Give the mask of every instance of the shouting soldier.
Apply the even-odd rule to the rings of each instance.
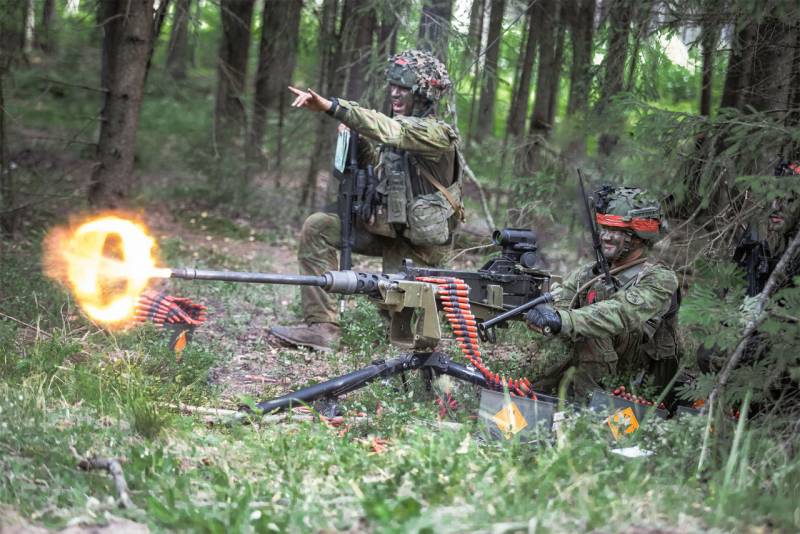
[[[526,320],[530,328],[566,338],[570,348],[565,357],[546,371],[541,379],[534,383],[534,389],[551,392],[557,389],[568,367],[576,368],[571,390],[577,398],[583,398],[594,389],[600,387],[600,382],[618,373],[648,373],[656,387],[664,387],[678,371],[678,348],[676,336],[676,316],[679,304],[678,279],[672,270],[648,258],[652,244],[660,238],[663,222],[659,204],[637,188],[606,186],[595,192],[596,219],[603,253],[614,281],[608,282],[597,264],[581,267],[566,276],[561,286],[554,289],[554,305],[539,305],[527,313]]]
[[[409,258],[422,265],[435,266],[443,261],[451,243],[452,231],[463,216],[461,197],[461,168],[457,146],[459,141],[454,129],[436,117],[437,103],[452,86],[444,65],[428,53],[412,50],[390,57],[387,75],[391,105],[391,116],[359,106],[356,102],[335,98],[325,98],[312,91],[289,88],[296,96],[292,106],[326,113],[368,140],[359,146],[360,163],[373,165],[378,171],[378,183],[370,200],[370,207],[356,227],[355,252],[382,257],[384,272],[398,271],[404,258]],[[334,300],[319,287],[303,287],[301,295],[305,325],[294,327],[275,326],[270,332],[287,343],[330,351],[337,341],[340,329]],[[335,213],[314,213],[304,222],[299,241],[298,260],[301,274],[318,274],[338,268],[337,250],[341,245],[341,220]]]

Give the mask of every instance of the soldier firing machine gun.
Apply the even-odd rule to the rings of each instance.
[[[351,271],[330,271],[318,276],[218,271],[190,269],[171,269],[171,277],[180,279],[272,284],[318,286],[331,293],[347,295],[356,294],[365,295],[390,315],[389,339],[392,344],[410,351],[388,360],[374,362],[368,366],[336,378],[272,399],[261,402],[255,406],[264,412],[270,412],[320,400],[330,400],[364,386],[371,381],[419,369],[429,378],[443,373],[485,388],[497,390],[507,389],[513,394],[537,399],[528,379],[514,379],[495,374],[482,363],[477,339],[495,341],[493,328],[522,317],[524,312],[540,303],[551,302],[549,273],[536,269],[537,247],[535,236],[530,230],[508,228],[494,232],[493,241],[502,251],[477,271],[461,271],[413,266],[408,260],[400,273],[380,274]],[[435,350],[442,336],[440,312],[444,312],[462,352],[472,366],[468,366],[452,361],[445,353]]]

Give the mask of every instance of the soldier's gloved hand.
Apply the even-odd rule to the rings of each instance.
[[[529,328],[545,335],[554,335],[560,333],[562,326],[562,322],[559,313],[551,306],[547,304],[540,304],[529,310],[526,316],[526,322]]]

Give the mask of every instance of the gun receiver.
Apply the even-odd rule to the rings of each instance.
[[[369,297],[390,316],[390,342],[400,347],[417,350],[426,350],[435,348],[441,338],[441,328],[436,284],[419,280],[425,278],[457,278],[469,287],[468,299],[472,312],[478,321],[485,321],[530,302],[549,290],[550,274],[533,268],[535,264],[536,240],[532,231],[519,229],[506,229],[494,233],[494,242],[503,248],[501,254],[490,260],[478,271],[466,271],[421,267],[416,267],[407,259],[400,273],[382,274],[351,271],[329,271],[321,275],[292,275],[188,269],[171,269],[171,277],[178,279],[309,286],[317,286],[330,293],[346,295],[360,294]],[[516,318],[518,314],[514,314],[492,324]]]
[[[326,272],[320,275],[293,275],[189,269],[170,269],[171,277],[181,279],[309,286],[319,287],[331,293],[365,295],[390,315],[389,341],[393,344],[414,351],[389,360],[373,362],[370,366],[327,381],[257,404],[258,409],[269,412],[315,401],[331,401],[339,396],[364,386],[371,381],[418,369],[429,378],[434,375],[445,374],[483,387],[500,391],[506,388],[515,395],[538,398],[527,379],[514,379],[493,373],[481,362],[476,333],[486,333],[483,322],[492,327],[521,317],[524,310],[550,299],[548,273],[535,269],[537,249],[535,235],[527,229],[505,229],[494,233],[493,240],[502,252],[476,271],[465,271],[415,267],[408,259],[400,272],[392,274],[365,273],[348,270]],[[446,312],[458,344],[472,365],[468,366],[454,362],[445,354],[435,350],[442,336],[439,310]]]

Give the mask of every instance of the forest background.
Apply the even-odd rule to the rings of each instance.
[[[798,180],[772,177],[779,161],[800,159],[800,6],[792,0],[458,0],[265,0],[110,0],[106,1],[2,0],[0,11],[0,342],[0,499],[3,516],[26,527],[131,523],[156,528],[275,531],[316,529],[536,531],[592,530],[800,528],[797,400],[774,394],[776,381],[798,376],[796,332],[800,295],[794,286],[747,301],[743,276],[729,260],[744,223],[759,216],[772,199],[798,193]],[[638,438],[657,455],[630,463],[612,455],[598,428],[578,416],[558,444],[493,446],[476,442],[466,411],[453,415],[460,427],[442,427],[430,403],[379,384],[353,397],[349,409],[377,415],[342,432],[308,421],[243,427],[175,413],[169,405],[227,406],[267,397],[389,354],[381,321],[368,305],[350,303],[341,351],[330,359],[281,347],[263,335],[268,326],[297,311],[295,295],[282,289],[174,284],[169,288],[210,304],[213,320],[177,362],[155,329],[109,332],[82,316],[67,292],[40,273],[42,240],[52,226],[109,209],[132,214],[153,228],[165,264],[293,273],[297,231],[306,215],[330,202],[336,185],[329,178],[335,121],[289,108],[289,83],[386,110],[385,58],[411,47],[428,48],[445,61],[456,88],[439,113],[458,128],[470,170],[465,184],[470,216],[456,243],[458,251],[487,243],[493,226],[531,226],[538,231],[546,266],[559,273],[589,255],[578,202],[575,168],[581,166],[593,186],[608,183],[643,185],[664,200],[673,230],[657,251],[680,274],[686,295],[681,313],[684,361],[697,380],[681,394],[691,399],[714,395],[719,407],[709,418],[658,423]],[[756,363],[731,369],[724,379],[696,371],[693,351],[704,342],[730,356],[755,323],[770,342],[769,353]],[[102,474],[77,473],[72,452],[122,457],[135,506],[118,512],[112,485]],[[529,334],[513,327],[487,359],[511,373],[537,366],[537,344]],[[455,259],[461,267],[481,264],[473,249]],[[731,422],[726,415],[753,405],[757,414]]]

